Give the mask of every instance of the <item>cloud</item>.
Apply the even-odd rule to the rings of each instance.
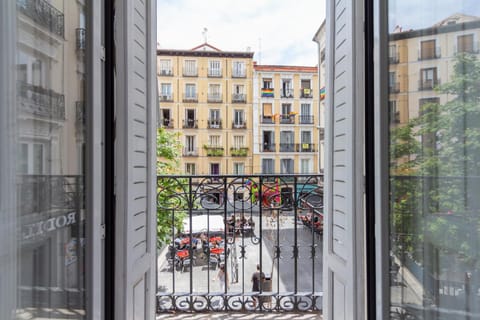
[[[244,51],[249,48],[256,53],[255,59],[260,60],[262,64],[285,64],[316,65],[318,60],[316,44],[311,40],[325,17],[325,0],[278,1],[268,0],[261,1],[257,0],[177,0],[157,0],[157,7],[158,24],[157,37],[161,48],[189,49],[204,42],[202,32],[204,27],[208,28],[208,42],[222,50],[229,51]]]

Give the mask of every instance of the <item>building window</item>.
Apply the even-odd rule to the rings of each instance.
[[[172,91],[172,85],[169,83],[161,83],[160,86],[160,100],[163,101],[171,101],[173,100]]]
[[[210,166],[210,174],[213,175],[219,175],[220,173],[220,164],[218,163],[211,163]]]
[[[397,50],[397,46],[395,45],[390,45],[389,48],[389,52],[388,50],[389,56],[389,61],[391,64],[395,64],[399,62],[398,52]]]
[[[275,139],[274,131],[266,130],[267,131],[263,131],[263,140],[262,151],[265,152],[276,152]]]
[[[263,78],[263,84],[262,88],[265,89],[273,89],[273,82],[271,78]]]
[[[186,163],[185,166],[185,173],[189,175],[195,175],[196,173],[196,164],[194,163]]]
[[[196,84],[186,84],[185,86],[184,101],[187,102],[195,102],[197,101],[197,97]]]
[[[209,138],[209,146],[213,147],[217,147],[221,146],[221,139],[220,135],[210,135]]]
[[[281,172],[283,174],[293,174],[294,172],[294,160],[292,159],[282,159],[280,160]]]
[[[232,65],[232,77],[241,78],[242,78],[246,77],[246,73],[245,62],[243,61],[234,61]]]
[[[238,84],[234,84],[233,89],[232,102],[246,102],[245,86],[243,85]]]
[[[244,137],[245,136],[235,135],[233,138],[233,144],[234,148],[239,149],[239,148],[243,148],[245,146]]]
[[[220,110],[218,109],[210,109],[209,116],[209,124],[208,122],[209,128],[221,128],[222,123],[220,115]]]
[[[195,60],[185,60],[184,65],[184,70],[183,75],[186,76],[196,76],[198,75],[197,68],[197,64]]]
[[[311,85],[311,80],[309,79],[302,79],[301,82],[301,98],[312,98]]]
[[[400,123],[400,114],[398,110],[397,109],[397,105],[396,100],[390,100],[389,103],[389,118],[391,123]]]
[[[398,93],[399,91],[399,84],[397,81],[397,79],[396,72],[389,72],[389,78],[388,76],[389,83],[388,81],[389,89],[389,93]]]
[[[233,174],[238,175],[243,175],[245,172],[245,167],[244,163],[235,163],[237,162],[233,163]]]
[[[272,174],[275,172],[274,163],[275,165],[274,159],[262,159],[262,174]]]
[[[301,162],[301,167],[300,169],[302,174],[312,173],[311,166],[311,160],[309,159],[301,159],[300,164]]]
[[[270,103],[264,103],[263,102],[262,107],[263,112],[261,122],[264,123],[273,123],[274,121],[272,110],[272,104]]]
[[[293,89],[292,80],[290,79],[282,79],[282,83],[281,96],[283,98],[293,98]]]
[[[293,152],[295,151],[294,146],[294,132],[292,131],[280,131],[280,152]]]
[[[185,138],[185,149],[187,153],[187,155],[196,153],[196,137],[192,135],[186,135]]]
[[[303,124],[313,124],[314,118],[312,114],[311,113],[311,104],[307,103],[302,103],[301,106],[300,123]]]
[[[222,102],[222,95],[221,88],[220,84],[209,84],[208,87],[208,102],[214,103],[217,102]]]
[[[464,53],[462,52],[471,53],[475,53],[477,52],[474,47],[474,36],[473,34],[470,34],[466,35],[461,35],[457,37],[457,53]]]
[[[40,175],[45,174],[46,152],[45,153],[46,146],[42,143],[20,143],[19,148],[18,158],[17,164],[18,172],[22,174],[27,174]]]
[[[420,77],[419,90],[432,90],[436,86],[439,84],[439,80],[437,77],[437,68],[426,68],[420,70]]]
[[[172,76],[173,74],[172,69],[171,60],[167,59],[160,59],[160,76]]]
[[[245,119],[245,114],[243,110],[234,110],[234,117],[233,124],[234,128],[244,128],[246,124]]]
[[[208,76],[211,77],[220,77],[222,76],[221,61],[217,60],[211,60],[209,61]]]
[[[440,48],[436,47],[436,40],[429,40],[425,41],[421,41],[421,46],[419,59],[421,60],[428,59],[432,59],[439,58],[440,56]]]
[[[167,128],[173,128],[173,122],[171,118],[171,111],[172,110],[163,108],[161,109],[160,110],[160,116],[161,126]]]
[[[196,110],[194,109],[186,109],[185,112],[184,128],[198,128],[197,123],[196,114]]]

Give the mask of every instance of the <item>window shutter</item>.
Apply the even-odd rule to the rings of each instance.
[[[324,219],[324,264],[323,279],[324,287],[323,304],[324,318],[329,320],[364,319],[366,307],[364,302],[363,215],[363,162],[362,154],[363,144],[364,72],[363,15],[364,1],[346,0],[327,1],[326,21],[327,31],[327,89],[326,102],[325,173],[324,200],[325,204]]]
[[[156,212],[155,203],[156,175],[155,171],[156,109],[157,104],[156,81],[156,28],[156,0],[125,0],[117,2],[116,37],[117,70],[116,155],[116,196],[117,202],[115,240],[115,257],[116,261],[115,279],[116,283],[115,304],[115,319],[155,319],[156,269]]]

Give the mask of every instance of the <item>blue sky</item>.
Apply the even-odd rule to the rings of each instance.
[[[207,39],[210,44],[224,51],[246,51],[249,47],[255,54],[254,59],[261,64],[271,64],[315,66],[318,62],[318,51],[316,43],[311,40],[325,18],[325,0],[300,0],[294,1],[276,0],[157,0],[157,41],[161,49],[190,49],[204,42],[203,29],[208,28]]]
[[[429,27],[455,13],[462,13],[476,16],[480,16],[480,0],[389,0],[389,27],[391,32],[396,25],[402,26],[403,30],[426,28]]]

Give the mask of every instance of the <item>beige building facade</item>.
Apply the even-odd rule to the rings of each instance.
[[[319,118],[319,96],[318,67],[292,66],[254,65],[253,85],[254,89],[253,118],[253,173],[263,174],[276,173],[319,173],[319,136],[318,132]]]
[[[187,174],[245,174],[252,173],[252,121],[253,91],[252,84],[253,52],[225,52],[205,43],[190,50],[157,50],[157,66],[159,101],[159,126],[179,133],[183,148],[181,163],[181,172]]]

